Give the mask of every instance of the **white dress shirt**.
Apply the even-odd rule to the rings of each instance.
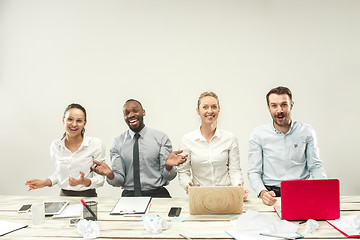
[[[275,129],[272,123],[255,128],[250,136],[248,157],[249,163],[248,175],[251,185],[258,196],[262,190],[266,190],[264,185],[280,187],[281,180],[304,180],[309,178],[311,174],[314,179],[326,179],[327,177],[320,158],[316,135],[312,127],[308,124],[292,121],[289,131],[285,134]]]
[[[93,164],[92,160],[95,160],[103,162],[105,161],[105,148],[100,139],[84,135],[83,141],[80,147],[77,151],[73,153],[65,147],[65,139],[58,139],[53,141],[50,147],[50,154],[51,158],[55,161],[56,171],[48,178],[52,181],[52,186],[58,184],[61,189],[71,190],[76,191],[82,191],[98,187],[103,186],[104,182],[104,177],[93,172],[90,173],[90,168]],[[91,183],[89,187],[85,187],[84,185],[72,186],[69,185],[69,176],[76,178],[80,177],[79,171],[84,172],[85,176],[91,180]]]
[[[232,133],[227,131],[216,129],[214,136],[213,136],[208,144],[207,140],[201,135],[200,128],[185,135],[182,139],[180,149],[184,151],[183,154],[188,154],[187,161],[182,164],[178,167],[179,181],[181,186],[185,188],[191,182],[196,185],[200,183],[200,186],[236,186],[243,183],[240,165],[239,150],[237,139]]]

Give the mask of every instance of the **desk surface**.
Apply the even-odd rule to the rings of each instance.
[[[98,219],[97,223],[101,231],[99,239],[184,239],[179,236],[180,233],[193,239],[232,239],[225,231],[235,229],[229,221],[231,219],[236,219],[238,215],[189,215],[188,199],[152,199],[149,215],[158,215],[167,220],[170,225],[168,229],[159,234],[153,234],[146,231],[139,217],[128,217],[109,214],[112,209],[118,200],[118,198],[87,198],[84,200],[96,200],[98,203]],[[6,196],[2,195],[0,199],[0,220],[15,222],[29,225],[28,227],[5,235],[0,239],[82,239],[82,238],[75,227],[70,227],[68,218],[60,219],[53,219],[47,216],[44,224],[40,225],[33,225],[31,221],[31,217],[30,213],[18,213],[17,211],[23,204],[30,203],[40,203],[46,200],[67,200],[71,203],[80,203],[81,198],[73,197],[39,197],[17,196]],[[305,224],[298,225],[299,221],[292,221],[299,226],[298,232],[303,235],[306,239],[345,239],[344,236],[324,221],[318,221],[320,225],[318,230],[311,234],[305,233]],[[341,215],[353,215],[360,214],[360,196],[345,196],[341,198]],[[244,205],[244,211],[250,209],[256,211],[263,212],[270,215],[277,216],[273,208],[262,204],[261,200],[256,198],[250,198]],[[180,216],[187,219],[183,222],[173,222],[167,215],[170,207],[181,207],[182,211]]]

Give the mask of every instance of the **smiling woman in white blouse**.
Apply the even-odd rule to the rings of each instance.
[[[243,186],[243,180],[240,165],[239,150],[238,143],[235,135],[230,132],[223,130],[217,129],[217,121],[220,111],[219,101],[217,95],[213,92],[204,92],[199,96],[198,103],[197,112],[201,119],[201,124],[200,128],[185,135],[182,139],[180,149],[184,150],[184,154],[188,154],[188,158],[186,162],[182,164],[178,167],[179,181],[181,186],[187,191],[189,186]],[[245,201],[249,190],[245,190],[244,199]]]
[[[28,185],[28,190],[31,190],[45,187],[49,187],[58,184],[61,189],[60,196],[73,196],[96,197],[97,195],[95,188],[103,186],[104,182],[104,177],[95,173],[90,170],[94,160],[101,161],[105,161],[105,147],[100,139],[85,135],[85,126],[87,122],[86,111],[80,104],[76,104],[72,103],[66,108],[62,119],[65,132],[62,138],[53,141],[50,148],[50,155],[52,159],[55,162],[56,170],[51,176],[43,180],[35,179],[27,180],[25,184]]]

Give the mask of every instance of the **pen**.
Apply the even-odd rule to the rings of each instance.
[[[193,240],[191,238],[186,236],[182,234],[180,234],[178,235],[188,240]]]
[[[285,239],[291,240],[295,240],[297,238],[291,237],[287,237],[279,235],[270,234],[266,233],[260,233],[260,235],[264,236],[273,237]]]
[[[90,173],[93,172],[93,168],[94,169],[99,166],[97,165],[99,164],[96,164],[92,166],[94,167],[90,169]],[[92,156],[92,160],[95,160],[94,156],[93,158]]]
[[[90,171],[91,172],[95,171],[92,169],[96,169],[94,168],[98,167],[98,165],[96,163]]]
[[[95,219],[96,220],[97,220],[97,216],[95,214],[91,209],[85,202],[82,198],[81,201],[82,203],[91,214]]]
[[[307,220],[306,220],[299,222],[299,224],[303,224],[307,222]]]

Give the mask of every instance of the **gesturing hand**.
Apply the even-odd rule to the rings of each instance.
[[[105,176],[110,179],[110,180],[114,178],[114,175],[112,171],[108,165],[104,162],[100,162],[95,160],[93,160],[93,163],[97,165],[96,166],[92,166],[91,169],[93,171],[100,175]]]
[[[183,155],[178,155],[180,154],[184,151],[182,150],[177,150],[179,151],[174,151],[168,155],[167,159],[166,160],[166,168],[169,172],[171,170],[173,166],[177,166],[183,163],[187,160],[188,155],[182,156]]]
[[[86,186],[90,186],[91,182],[91,180],[87,178],[83,177],[86,175],[81,171],[79,171],[80,177],[78,178],[77,179],[69,176],[69,185],[72,186],[82,185]]]
[[[32,180],[27,180],[24,184],[28,186],[28,191],[41,188],[48,186],[51,186],[51,181],[48,179],[43,180],[37,179],[30,179]]]

